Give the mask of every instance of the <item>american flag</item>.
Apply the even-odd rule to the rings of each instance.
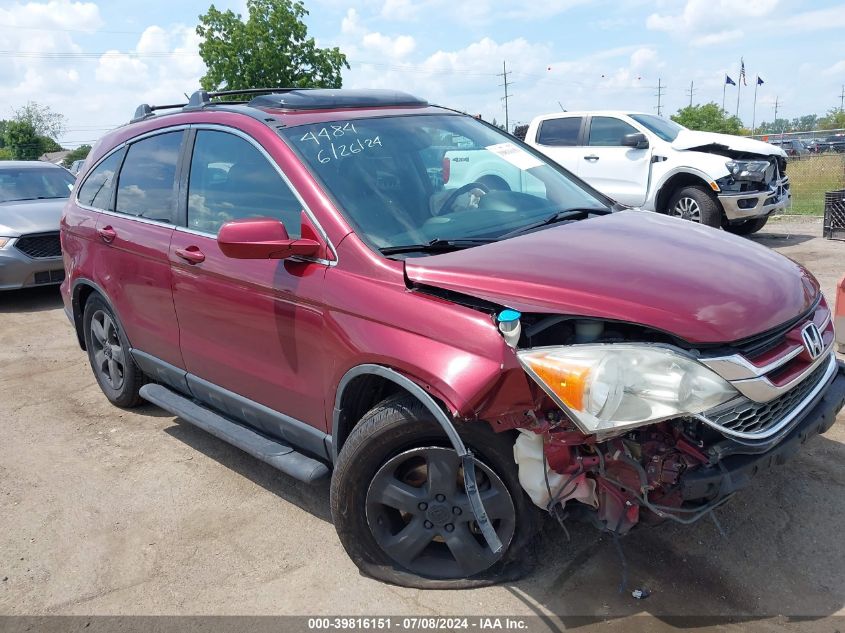
[[[747,87],[746,77],[746,73],[745,69],[744,60],[745,59],[741,58],[741,62],[740,81],[741,79],[743,85]]]

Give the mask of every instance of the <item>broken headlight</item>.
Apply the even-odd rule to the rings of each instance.
[[[517,352],[524,369],[573,420],[584,433],[606,435],[679,416],[699,413],[726,402],[736,396],[737,392],[728,382],[694,359],[667,348],[641,344],[590,344],[584,345],[536,348]]]
[[[770,162],[763,160],[750,160],[746,161],[729,161],[725,163],[726,167],[732,175],[733,179],[757,182],[766,182],[771,179],[771,173],[769,170],[773,168]]]

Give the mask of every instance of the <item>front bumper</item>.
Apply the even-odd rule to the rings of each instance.
[[[681,492],[683,499],[688,501],[705,499],[712,500],[717,499],[747,486],[753,476],[766,469],[782,464],[799,450],[800,446],[813,436],[827,431],[833,424],[837,414],[845,404],[845,364],[837,360],[837,370],[829,384],[808,407],[803,417],[789,433],[771,449],[761,454],[745,455],[733,455],[723,458],[718,464],[686,472],[681,481]]]
[[[0,250],[0,291],[17,289],[36,286],[59,284],[64,278],[63,257],[31,258],[14,247],[13,242]]]
[[[765,191],[736,193],[723,193],[717,196],[722,206],[728,221],[742,221],[767,216],[788,206],[791,199],[788,178],[783,178],[773,187]]]

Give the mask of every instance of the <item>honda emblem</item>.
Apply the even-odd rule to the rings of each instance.
[[[817,358],[821,355],[824,349],[824,343],[820,332],[817,326],[813,323],[810,323],[802,329],[801,334],[804,346],[809,354],[811,359],[815,360]]]

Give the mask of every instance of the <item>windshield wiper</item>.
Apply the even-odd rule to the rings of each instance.
[[[66,196],[34,196],[36,197],[31,197],[15,199],[10,199],[3,201],[5,202],[28,201],[34,200],[53,199],[62,199]]]
[[[498,238],[481,238],[447,239],[436,238],[424,244],[411,244],[385,247],[378,249],[382,254],[388,255],[418,252],[437,253],[468,248],[497,241]]]
[[[572,219],[576,217],[590,214],[601,215],[607,215],[614,211],[609,208],[588,208],[572,208],[556,212],[543,220],[519,228],[499,236],[499,239],[505,239],[526,233],[545,226],[554,224]]]

